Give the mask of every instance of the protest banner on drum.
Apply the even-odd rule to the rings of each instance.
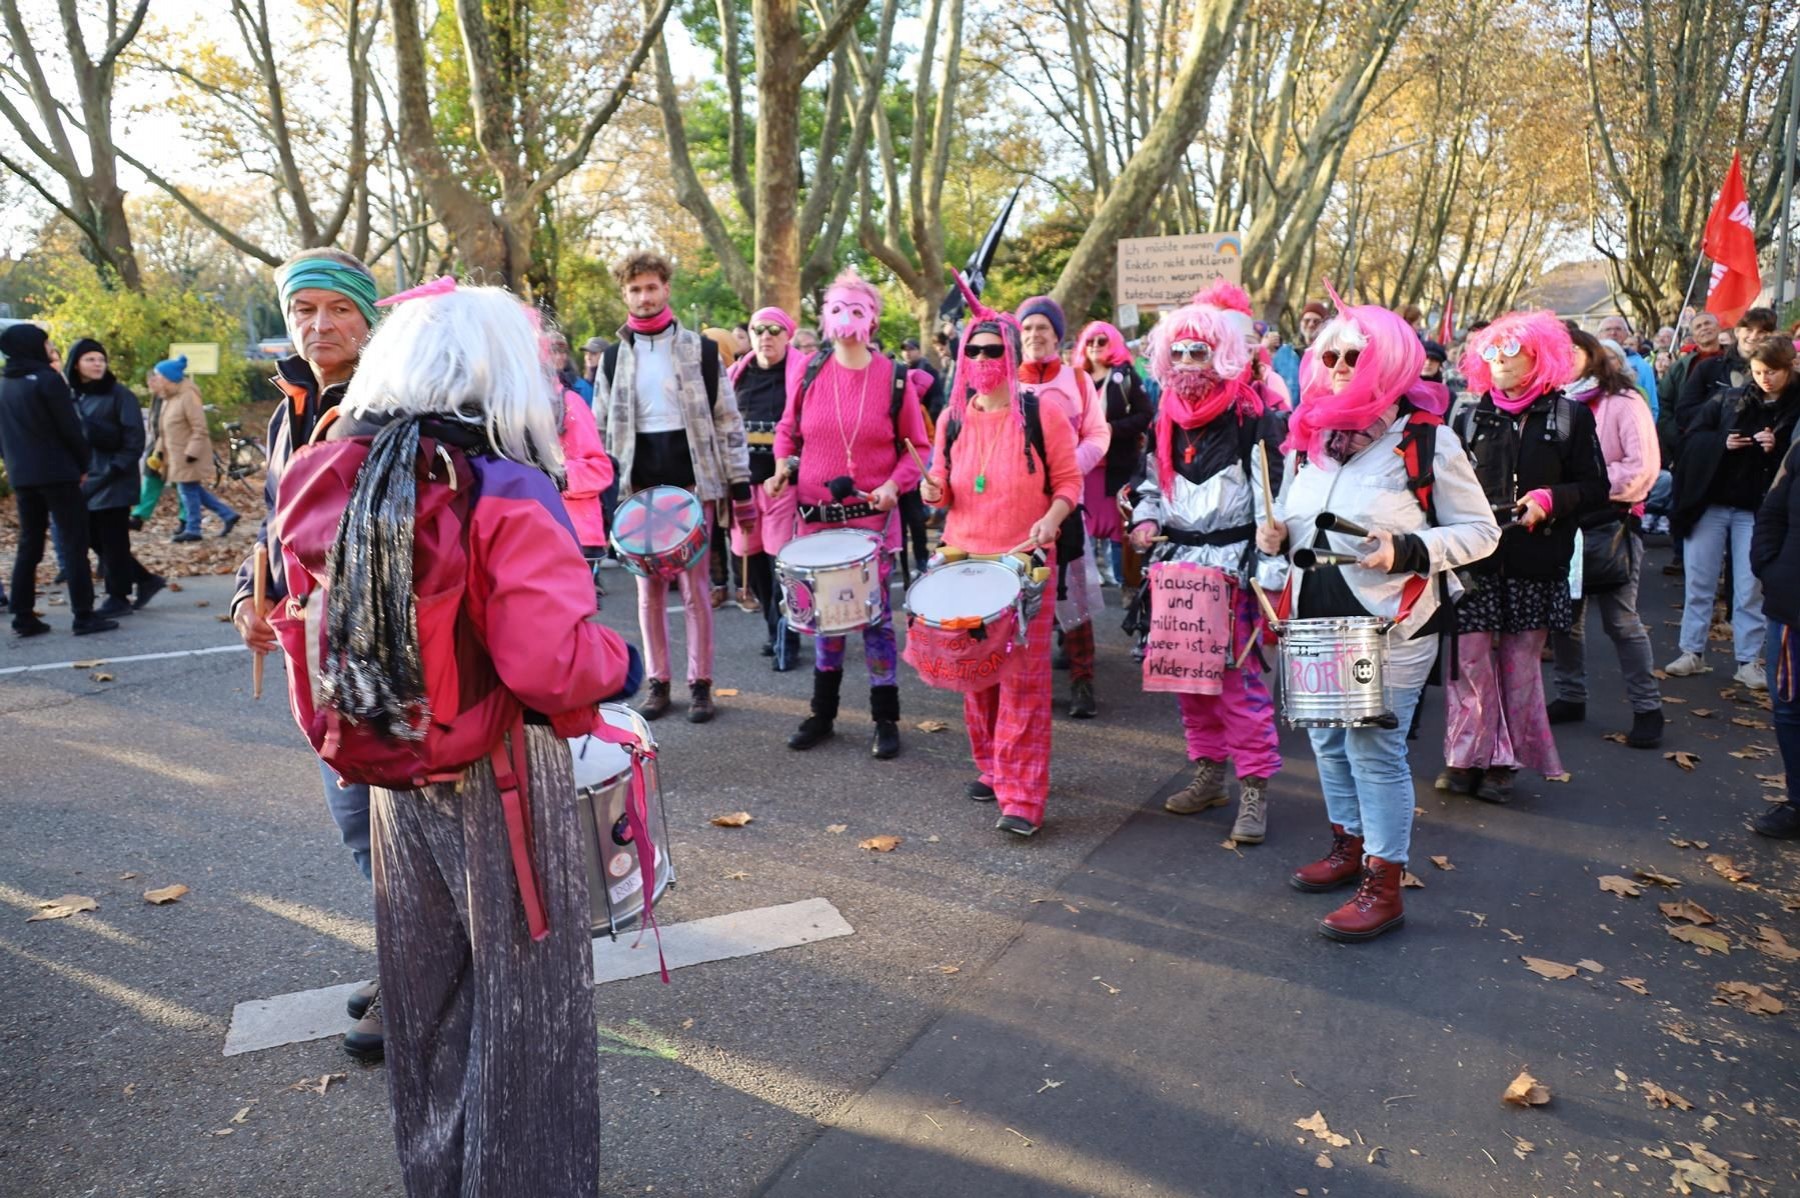
[[[1145,691],[1220,695],[1232,637],[1228,581],[1222,570],[1189,562],[1164,562],[1151,565],[1145,573],[1151,590],[1150,621],[1143,664],[1143,687]]]
[[[1151,307],[1175,307],[1187,303],[1197,291],[1219,278],[1241,284],[1242,262],[1242,240],[1239,234],[1227,232],[1140,238],[1123,238],[1118,241],[1115,304]]]

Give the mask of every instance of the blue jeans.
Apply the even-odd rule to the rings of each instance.
[[[1680,647],[1683,652],[1705,655],[1720,575],[1727,549],[1731,552],[1733,582],[1732,623],[1735,660],[1740,664],[1757,661],[1762,654],[1766,629],[1760,583],[1751,570],[1750,545],[1755,523],[1754,511],[1718,506],[1709,506],[1699,517],[1684,543],[1686,593],[1680,631]]]
[[[1772,703],[1772,721],[1787,777],[1787,794],[1789,804],[1800,802],[1800,670],[1800,629],[1771,620],[1767,624],[1771,647],[1769,666],[1769,692]]]
[[[1329,819],[1350,833],[1364,838],[1365,852],[1386,861],[1404,864],[1408,859],[1416,793],[1408,762],[1407,733],[1424,687],[1389,692],[1398,726],[1392,729],[1376,727],[1308,729]]]
[[[177,483],[181,502],[184,531],[196,534],[201,532],[203,509],[212,512],[223,521],[237,520],[237,513],[209,491],[198,481]]]
[[[357,865],[367,880],[372,881],[372,867],[369,787],[361,784],[341,785],[333,768],[321,760],[320,764],[326,801],[331,817],[339,830],[344,844],[350,849]]]
[[[1673,483],[1672,472],[1667,469],[1661,469],[1645,502],[1645,514],[1654,516],[1665,517],[1671,513]]]

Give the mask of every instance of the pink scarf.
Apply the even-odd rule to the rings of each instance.
[[[676,321],[671,309],[665,307],[662,311],[652,317],[639,317],[635,315],[628,315],[626,324],[631,331],[639,335],[654,336],[664,332]]]
[[[1547,392],[1549,388],[1540,385],[1519,397],[1511,397],[1497,389],[1489,393],[1497,407],[1511,415],[1516,416],[1527,409],[1530,405]]]
[[[1160,399],[1157,421],[1156,444],[1159,480],[1165,495],[1173,488],[1174,468],[1172,451],[1175,425],[1190,431],[1210,424],[1235,403],[1240,415],[1253,417],[1261,413],[1261,399],[1240,379],[1218,380],[1194,399],[1184,395],[1170,386],[1165,386]]]

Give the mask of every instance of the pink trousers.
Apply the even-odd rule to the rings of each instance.
[[[711,680],[714,654],[709,555],[704,553],[678,578],[684,608],[688,682]],[[666,607],[671,585],[666,581],[641,577],[637,578],[639,624],[649,678],[667,682],[673,677],[668,641]]]
[[[1447,719],[1444,752],[1446,764],[1455,768],[1530,768],[1550,777],[1564,772],[1548,720],[1543,685],[1541,654],[1548,632],[1540,629],[1512,634],[1464,633],[1458,640],[1460,675],[1446,685]]]
[[[1271,778],[1281,767],[1275,707],[1254,654],[1241,669],[1225,669],[1223,676],[1223,691],[1220,695],[1178,694],[1177,699],[1190,760],[1234,760],[1238,777]]]
[[[1053,605],[1046,601],[1029,628],[1025,657],[999,684],[964,695],[964,714],[974,763],[980,771],[980,779],[994,789],[1001,814],[1021,816],[1040,826],[1043,820],[1049,786],[1052,739],[1052,697],[1051,643],[1054,620]]]

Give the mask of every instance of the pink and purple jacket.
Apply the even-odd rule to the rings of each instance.
[[[1077,436],[1075,459],[1078,470],[1084,477],[1098,465],[1103,465],[1111,440],[1111,427],[1107,421],[1104,401],[1096,398],[1091,381],[1085,373],[1067,368],[1058,357],[1049,360],[1021,363],[1019,375],[1021,386],[1036,392],[1042,400],[1053,400],[1057,409],[1063,412]]]
[[[799,504],[815,505],[832,502],[829,480],[850,475],[859,491],[867,495],[892,480],[901,495],[916,487],[922,475],[916,463],[897,444],[897,435],[910,440],[923,457],[928,441],[921,400],[931,381],[925,372],[909,369],[897,429],[890,413],[893,361],[878,352],[864,370],[854,372],[828,361],[802,402],[796,436],[795,409],[798,382],[792,383],[785,412],[774,435],[777,459],[800,456],[797,496]],[[846,526],[886,532],[887,549],[900,549],[901,521],[888,513],[847,522]],[[862,387],[860,401],[847,395],[840,399],[834,388],[859,382]],[[838,526],[801,521],[802,534]]]
[[[607,543],[607,533],[600,498],[614,480],[612,462],[603,447],[586,403],[572,390],[563,395],[565,410],[560,439],[564,457],[566,479],[562,499],[580,544],[585,548],[603,548]]]

